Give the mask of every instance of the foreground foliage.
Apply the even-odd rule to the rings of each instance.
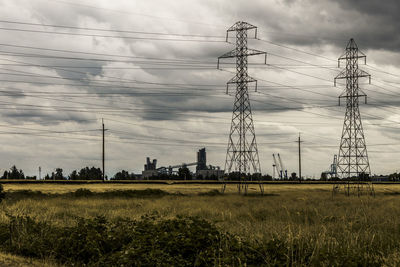
[[[5,198],[5,194],[2,184],[0,184],[0,202]]]
[[[54,194],[31,191],[7,191],[6,198],[0,205],[3,209],[0,213],[0,250],[29,258],[50,259],[68,266],[146,266],[150,265],[167,266],[355,266],[400,266],[400,203],[399,192],[392,187],[377,194],[376,198],[364,197],[346,197],[339,195],[333,198],[329,192],[310,189],[282,191],[262,196],[255,194],[250,196],[222,195],[215,190],[184,194],[170,193],[159,189],[100,191],[94,192],[87,189]]]
[[[28,257],[41,258],[54,257],[59,263],[98,266],[166,266],[185,266],[224,265],[238,265],[245,263],[257,265],[265,263],[262,253],[260,253],[247,242],[241,241],[238,237],[222,233],[214,226],[205,220],[193,217],[180,217],[169,220],[159,220],[153,216],[148,216],[138,220],[121,219],[112,223],[102,216],[91,219],[78,219],[77,224],[71,227],[56,227],[44,222],[37,222],[29,217],[10,217],[10,224],[0,224],[1,232],[0,241],[2,250]]]
[[[272,239],[264,242],[252,242],[230,234],[221,232],[212,224],[205,220],[194,217],[179,217],[167,220],[161,220],[156,216],[146,216],[139,220],[120,219],[112,222],[103,217],[98,217],[91,219],[77,219],[76,225],[68,227],[57,227],[45,222],[38,222],[29,217],[11,217],[8,224],[0,224],[0,248],[4,251],[31,258],[52,258],[62,264],[73,265],[106,266],[232,266],[246,265],[251,266],[273,265],[277,266],[298,265],[353,266],[381,266],[385,261],[380,252],[371,250],[366,253],[358,253],[349,251],[345,247],[325,245],[319,248],[311,240],[306,241],[301,239],[287,240]]]

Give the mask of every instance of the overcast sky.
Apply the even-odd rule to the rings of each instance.
[[[338,153],[345,107],[339,107],[337,98],[343,90],[343,86],[333,87],[334,77],[341,71],[337,67],[337,58],[341,56],[349,39],[354,37],[360,49],[367,55],[367,65],[361,67],[372,75],[372,85],[360,79],[361,86],[368,97],[368,104],[360,106],[372,173],[383,174],[398,171],[400,119],[399,112],[400,68],[400,2],[393,0],[380,1],[370,0],[252,0],[182,0],[178,1],[150,0],[91,0],[0,0],[0,128],[1,143],[0,166],[1,173],[15,164],[29,175],[37,175],[39,165],[43,174],[50,173],[59,166],[67,176],[72,170],[88,166],[101,167],[101,119],[104,118],[106,126],[106,174],[110,176],[122,169],[141,174],[146,157],[157,158],[160,166],[194,162],[198,148],[206,147],[208,164],[224,167],[234,90],[230,88],[229,95],[225,94],[226,83],[234,74],[234,61],[225,60],[221,70],[216,69],[217,57],[234,48],[224,40],[226,30],[237,21],[246,21],[258,27],[259,40],[249,39],[249,47],[268,52],[268,65],[262,65],[263,57],[250,58],[249,74],[258,80],[258,93],[251,87],[251,102],[262,172],[272,174],[272,153],[280,153],[288,172],[298,172],[297,137],[300,131],[303,139],[303,175],[317,177],[330,166],[334,154]]]

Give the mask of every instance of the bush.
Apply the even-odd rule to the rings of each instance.
[[[114,222],[109,221],[102,217],[97,217],[93,219],[78,219],[77,225],[68,227],[59,227],[43,222],[37,222],[29,217],[10,217],[10,224],[0,224],[0,249],[28,257],[41,258],[52,257],[62,264],[73,265],[106,266],[157,266],[161,265],[176,266],[204,266],[221,264],[226,265],[240,265],[238,263],[261,264],[263,259],[255,249],[247,249],[250,245],[234,236],[220,232],[213,224],[195,217],[180,217],[168,220],[159,220],[155,217],[148,216],[138,220],[121,219]]]
[[[146,216],[139,220],[121,219],[112,222],[103,217],[88,219],[78,218],[75,225],[59,227],[46,222],[38,222],[29,217],[18,217],[10,216],[9,223],[0,223],[0,250],[32,258],[53,258],[61,264],[72,266],[223,266],[382,266],[385,256],[380,250],[376,251],[371,243],[370,248],[364,251],[353,251],[346,246],[316,246],[312,239],[294,237],[290,239],[272,238],[268,240],[250,242],[237,236],[222,232],[214,225],[205,220],[194,217],[179,217],[172,219],[161,219],[155,216]]]
[[[1,183],[0,186],[0,202],[5,198],[5,194],[4,189]]]

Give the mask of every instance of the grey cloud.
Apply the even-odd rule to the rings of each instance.
[[[94,66],[98,68],[77,69],[81,73],[33,68],[32,71],[81,81],[53,80],[62,83],[70,83],[74,86],[17,84],[18,92],[27,93],[32,90],[40,91],[82,93],[82,98],[57,97],[60,101],[48,101],[51,105],[75,108],[87,108],[91,113],[26,111],[16,106],[16,110],[1,112],[3,121],[11,123],[35,123],[39,126],[52,125],[74,129],[88,128],[96,125],[96,121],[87,121],[105,116],[107,128],[126,131],[132,135],[108,135],[109,172],[122,168],[141,171],[145,155],[157,157],[166,164],[179,163],[195,156],[195,148],[132,144],[134,137],[148,134],[165,138],[180,138],[188,140],[226,142],[234,97],[224,95],[225,84],[234,74],[212,70],[172,70],[146,69],[148,65],[135,62],[125,63],[63,60],[13,57],[22,61],[46,65]],[[224,36],[226,29],[238,20],[246,20],[259,27],[260,38],[267,39],[280,44],[288,44],[311,52],[339,56],[350,37],[355,37],[362,51],[371,53],[376,58],[385,53],[379,64],[392,63],[395,72],[398,68],[398,34],[395,30],[397,25],[395,11],[397,5],[391,1],[390,7],[376,7],[368,1],[361,7],[356,6],[361,2],[294,0],[270,1],[261,0],[253,1],[200,1],[192,0],[181,2],[159,0],[153,1],[139,1],[134,8],[132,2],[101,2],[106,7],[141,13],[151,12],[153,16],[176,18],[165,20],[105,11],[47,1],[7,1],[10,11],[0,11],[0,15],[10,14],[9,19],[24,21],[29,16],[33,21],[51,24],[158,32],[188,33]],[[295,139],[292,135],[303,131],[307,142],[318,140],[321,145],[334,142],[310,135],[316,133],[336,140],[340,135],[344,107],[329,109],[311,109],[314,114],[297,112],[306,106],[336,104],[340,89],[333,89],[328,82],[277,69],[260,69],[250,66],[249,73],[259,78],[260,92],[270,93],[276,97],[251,93],[255,124],[264,172],[271,172],[271,154],[276,151],[282,151],[289,167],[295,169],[297,159],[288,156],[297,150],[295,144],[265,144]],[[70,50],[145,57],[195,60],[216,63],[217,57],[233,48],[230,44],[107,39],[103,38],[57,37],[50,35],[11,34],[4,35],[4,42]],[[47,170],[63,163],[66,170],[79,168],[86,164],[95,164],[100,152],[100,144],[74,141],[65,139],[62,150],[56,142],[47,141],[43,152],[26,144],[45,160]],[[304,148],[305,159],[318,161],[305,172],[317,173],[330,164],[332,153],[336,153],[337,148]],[[249,45],[254,48],[326,66],[326,61],[251,40]],[[34,173],[40,163],[29,157],[24,159],[22,152],[12,154],[16,161],[29,171]],[[183,86],[149,85],[134,82],[136,80],[174,84],[213,84],[202,92],[201,87],[188,89]],[[324,96],[311,94],[303,90],[261,87],[269,84],[262,79],[295,86],[324,94]],[[217,137],[191,133],[179,133],[146,128],[147,125],[186,130],[218,133]],[[223,165],[225,149],[223,145],[217,148],[210,148],[212,164]],[[298,71],[333,81],[334,73],[319,69]],[[14,100],[18,103],[45,105],[47,101],[26,96]],[[366,106],[361,110],[387,117],[389,113]],[[378,128],[370,132],[372,142],[381,137],[382,129]],[[271,56],[268,60],[272,64],[289,64],[288,61]],[[379,100],[391,101],[390,105],[398,106],[397,101],[379,96]],[[114,124],[106,118],[121,120],[129,125]],[[26,81],[53,81],[41,78],[30,79],[20,77]],[[106,76],[119,78],[121,82],[111,82]],[[386,138],[396,139],[394,128]],[[315,114],[339,117],[336,121]],[[180,92],[186,95],[177,97],[167,92]],[[106,97],[104,93],[121,94],[113,97]],[[111,69],[119,66],[139,69]],[[313,88],[314,83],[325,85],[317,89]],[[129,127],[130,122],[145,125]],[[91,109],[96,107],[106,111],[96,112]],[[34,51],[38,53],[60,55],[56,53]],[[383,164],[380,171],[390,171]],[[278,106],[292,108],[283,111]],[[128,109],[122,112],[112,110],[119,109]],[[119,138],[128,143],[118,143]]]

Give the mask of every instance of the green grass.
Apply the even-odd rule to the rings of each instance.
[[[26,191],[22,193],[17,190],[27,190],[30,185],[4,185],[8,195],[1,205],[0,224],[10,224],[10,216],[28,216],[37,222],[43,222],[55,227],[71,227],[78,224],[79,218],[90,219],[101,216],[111,223],[125,218],[132,221],[142,221],[141,217],[147,215],[157,216],[157,221],[175,220],[177,216],[187,217],[195,217],[206,220],[216,227],[220,234],[228,233],[248,243],[249,250],[255,250],[257,255],[262,255],[260,264],[272,265],[286,263],[293,266],[304,265],[327,266],[398,266],[400,262],[400,187],[396,185],[384,185],[376,186],[376,197],[347,197],[342,194],[332,197],[330,185],[269,185],[265,187],[266,196],[257,195],[245,196],[236,194],[234,185],[228,186],[227,194],[221,195],[216,192],[217,185],[176,185],[105,185],[34,185],[33,191],[43,188],[41,193]],[[241,263],[247,259],[251,263],[250,256],[243,256]],[[73,193],[81,187],[91,191],[83,190]],[[231,247],[225,253],[234,253]],[[146,188],[161,189],[141,191]],[[249,191],[256,192],[255,187]],[[235,264],[240,265],[237,260]]]

